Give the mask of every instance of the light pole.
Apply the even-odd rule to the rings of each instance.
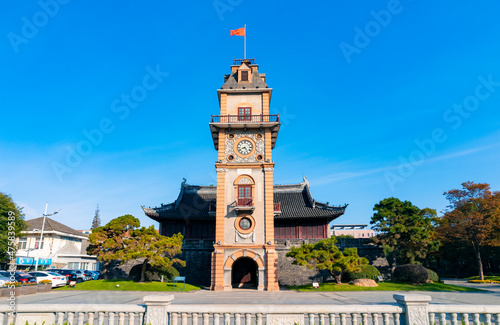
[[[27,254],[27,258],[29,262],[29,255],[30,251],[32,251],[35,249],[33,248],[27,248],[26,250]],[[31,263],[30,267],[34,266],[33,265],[33,263]]]
[[[45,221],[47,216],[51,216],[56,214],[62,209],[60,209],[56,211],[51,214],[47,214],[48,202],[46,202],[45,212],[43,215],[43,220],[40,238],[37,257],[35,265],[35,271],[37,271],[38,265],[38,261],[40,257],[40,250],[42,249],[43,243],[43,236]]]

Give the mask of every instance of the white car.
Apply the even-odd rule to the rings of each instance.
[[[32,271],[34,272],[29,272],[29,274],[35,277],[37,282],[38,283],[43,280],[49,280],[53,283],[52,284],[53,289],[54,287],[65,286],[67,282],[66,281],[66,277],[60,274],[54,272],[38,271]]]
[[[12,282],[10,280],[10,278],[2,276],[0,276],[0,287],[4,286],[5,284],[6,283]]]

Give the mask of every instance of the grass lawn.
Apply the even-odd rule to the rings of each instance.
[[[320,283],[320,287],[317,289],[312,289],[312,284],[299,286],[290,286],[289,289],[303,291],[442,291],[463,292],[486,291],[478,289],[439,283],[417,285],[413,285],[405,283],[389,282],[380,282],[378,287],[361,287],[348,284],[344,285],[337,285],[333,283]]]
[[[119,280],[93,280],[80,283],[77,283],[75,287],[64,286],[53,290],[99,290],[122,291],[184,291],[199,290],[201,287],[194,286],[186,283],[185,290],[183,290],[183,285],[181,282],[180,284],[176,283],[176,287],[173,289],[172,283],[160,282],[139,283],[131,281]]]
[[[498,276],[484,276],[485,281],[486,280],[489,280],[500,281],[500,276],[496,275]],[[468,280],[479,280],[479,276],[471,276],[473,277],[465,278]]]

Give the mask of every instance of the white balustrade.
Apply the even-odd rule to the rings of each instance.
[[[148,296],[144,298],[145,305],[115,304],[104,305],[88,304],[59,305],[47,304],[21,304],[16,307],[16,316],[12,315],[8,305],[0,306],[0,325],[25,325],[26,321],[31,325],[44,323],[48,325],[56,324],[95,325],[233,325],[279,325],[288,324],[315,325],[439,325],[500,325],[500,306],[456,305],[429,305],[430,297],[418,295],[393,295],[397,303],[388,305],[305,305],[241,304],[172,304],[174,296]]]

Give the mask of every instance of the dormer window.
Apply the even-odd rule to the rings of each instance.
[[[241,81],[247,82],[249,81],[248,78],[248,71],[241,71]]]
[[[242,63],[242,64],[238,69],[238,82],[247,83],[251,82],[252,75],[251,74],[251,69],[246,63]]]

